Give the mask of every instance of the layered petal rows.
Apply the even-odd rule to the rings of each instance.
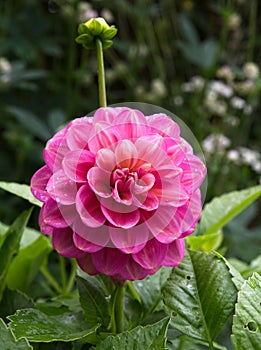
[[[161,266],[177,266],[184,256],[184,237],[192,233],[201,213],[201,197],[199,188],[206,176],[206,169],[202,161],[193,153],[193,149],[180,135],[179,126],[171,118],[164,114],[144,116],[140,111],[124,107],[98,109],[92,117],[84,117],[73,120],[66,128],[56,133],[52,139],[48,141],[44,150],[45,165],[33,175],[31,182],[31,189],[34,196],[43,202],[39,219],[41,231],[52,236],[54,248],[63,256],[76,258],[80,267],[89,274],[106,274],[118,281],[141,279],[156,272]]]

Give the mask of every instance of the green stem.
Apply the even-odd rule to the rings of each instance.
[[[98,37],[96,40],[97,55],[98,69],[98,77],[99,95],[99,99],[100,107],[105,107],[107,106],[106,95],[105,74],[104,69],[103,48],[102,43],[100,39]]]
[[[134,300],[136,300],[140,303],[138,304],[142,304],[142,301],[139,294],[138,293],[133,284],[131,281],[126,281],[126,284],[128,288],[130,293]]]
[[[66,288],[66,276],[65,261],[63,257],[59,255],[59,259],[60,271],[61,279],[62,291],[64,292]]]
[[[115,308],[114,310],[115,314],[116,332],[118,333],[122,333],[124,330],[124,303],[125,287],[123,284],[119,283],[116,285],[117,291],[116,289],[115,304]]]
[[[68,280],[66,288],[66,293],[70,293],[73,287],[75,281],[75,277],[77,272],[77,264],[75,260],[73,259],[71,259],[71,272],[69,277]]]
[[[55,289],[56,292],[60,294],[62,290],[61,289],[59,285],[54,278],[50,273],[46,266],[43,264],[41,267],[40,272],[41,270],[41,272],[47,280],[51,286]]]

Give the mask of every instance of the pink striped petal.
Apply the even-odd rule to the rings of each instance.
[[[67,175],[70,180],[77,182],[87,182],[87,175],[88,171],[95,163],[95,157],[90,151],[86,150],[78,150],[74,151],[71,151],[66,154],[64,158],[62,163],[65,174]]]
[[[116,161],[118,166],[119,165],[123,168],[127,168],[131,170],[135,166],[137,162],[138,154],[137,150],[134,144],[129,140],[121,140],[117,145],[115,151]]]
[[[147,125],[147,121],[143,113],[138,110],[132,109],[127,109],[123,111],[117,116],[118,125],[117,126],[120,131],[121,138],[122,140],[127,139],[133,141],[142,136],[146,134],[149,129]]]
[[[93,228],[85,225],[79,218],[73,223],[73,229],[75,233],[83,239],[94,245],[94,249],[97,250],[95,247],[98,246],[102,247],[106,246],[109,242],[110,241],[110,237],[108,227],[107,225],[101,225],[103,226]]]
[[[159,206],[160,202],[158,198],[158,196],[153,193],[147,192],[149,193],[143,193],[136,195],[133,198],[133,203],[138,207],[147,211],[151,211],[156,210]]]
[[[104,198],[109,198],[112,194],[112,193],[110,185],[110,179],[111,173],[107,171],[97,167],[92,167],[88,172],[87,177],[89,185],[94,192],[98,195]]]
[[[69,228],[65,228],[61,229],[54,229],[52,237],[52,242],[53,246],[58,253],[63,256],[69,258],[76,258],[84,255],[84,253],[80,250],[75,247],[72,237],[73,237],[73,233],[71,229]]]
[[[148,116],[147,117],[147,121],[148,123],[151,127],[153,131],[162,135],[167,135],[172,137],[177,138],[180,136],[180,129],[177,123],[172,120],[171,119],[171,118],[166,115],[162,113],[157,113],[159,114],[155,114]]]
[[[115,248],[106,248],[106,247],[101,250],[92,254],[92,257],[93,263],[97,270],[101,273],[111,276],[118,274],[124,267],[128,262],[129,260],[129,255],[123,253],[119,250]]]
[[[96,268],[93,263],[92,258],[92,254],[87,253],[82,257],[77,258],[77,262],[80,267],[82,270],[90,275],[96,275],[100,273]]]
[[[110,124],[112,124],[114,123],[116,118],[118,119],[118,114],[125,110],[129,110],[129,108],[127,107],[107,107],[105,108],[99,108],[95,113],[93,119],[93,123],[95,124],[99,122],[106,122]]]
[[[103,198],[101,200],[101,209],[104,215],[111,224],[117,227],[121,227],[126,229],[130,228],[134,226],[139,222],[140,216],[139,210],[135,207],[130,205],[131,206],[127,206],[123,204],[118,203],[112,199],[110,198],[107,199]]]
[[[58,136],[55,135],[53,138],[48,141],[44,150],[43,153],[44,160],[47,166],[53,171],[55,171],[61,168],[61,164],[65,154],[69,151],[69,150],[68,146],[64,137]]]
[[[109,149],[104,148],[99,150],[98,150],[96,158],[96,163],[100,169],[101,168],[109,172],[110,172],[114,169],[116,165],[116,161],[114,152]]]
[[[95,244],[91,242],[86,240],[76,233],[74,233],[73,236],[73,240],[74,244],[79,250],[88,253],[92,253],[100,250],[104,247]]]
[[[177,239],[172,243],[168,245],[168,249],[165,258],[162,263],[164,266],[168,266],[171,267],[179,265],[179,264],[182,260],[184,258],[185,248],[184,239]]]
[[[168,245],[160,243],[154,238],[150,240],[149,240],[144,248],[144,249],[137,253],[132,255],[133,259],[140,265],[144,268],[147,269],[156,269],[162,266],[162,262],[165,258],[168,249]]]
[[[92,131],[90,135],[88,144],[89,146],[90,151],[96,154],[100,149],[105,148],[114,149],[118,142],[121,138],[120,134],[115,126],[109,124],[105,122],[100,122],[93,125]]]
[[[198,189],[204,180],[206,175],[206,168],[202,161],[197,157],[193,155],[191,155],[186,157],[186,161],[183,161],[181,165],[180,166],[183,170],[182,176],[181,179],[182,184],[184,185],[189,193],[193,193],[194,191]]]
[[[36,172],[33,176],[31,180],[31,191],[34,196],[38,199],[43,202],[47,201],[49,197],[49,195],[46,190],[46,186],[49,180],[52,175],[52,173],[48,166],[45,165]]]
[[[131,254],[139,252],[145,246],[149,236],[149,232],[147,227],[143,224],[131,228],[129,229],[118,228],[110,226],[109,229],[111,239],[114,244],[116,248],[120,249],[123,252],[127,254]]]
[[[52,198],[58,203],[66,205],[70,205],[75,203],[77,190],[76,184],[66,176],[63,170],[61,169],[53,174],[53,175],[49,180],[46,189],[51,198]]]
[[[95,194],[93,193],[88,184],[87,185],[83,185],[79,190],[76,197],[76,207],[77,211],[79,214],[81,219],[85,225],[92,227],[98,227],[104,224],[105,220],[106,220],[100,208],[100,205],[98,200]]]
[[[66,135],[66,140],[70,151],[71,150],[79,150],[88,149],[88,142],[89,136],[93,126],[92,124],[92,120],[94,120],[90,117],[83,117],[74,120],[68,129],[68,131]]]

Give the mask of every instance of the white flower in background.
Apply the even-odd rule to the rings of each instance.
[[[101,17],[103,17],[106,21],[110,23],[113,22],[114,18],[113,14],[112,13],[108,8],[105,8],[101,10]]]
[[[214,80],[210,82],[209,87],[212,91],[214,91],[220,95],[225,97],[228,98],[232,96],[233,95],[233,91],[232,87],[222,82],[217,80]]]
[[[225,116],[227,112],[227,106],[226,102],[222,101],[220,101],[214,98],[215,95],[213,94],[208,94],[208,95],[205,101],[205,105],[208,109],[211,112],[220,116]]]
[[[236,109],[242,109],[244,108],[246,104],[245,100],[239,97],[235,96],[233,98],[232,97],[230,102],[232,107]]]
[[[235,77],[235,75],[234,74],[229,66],[225,65],[225,66],[220,67],[217,72],[217,77],[225,79],[230,81],[234,79]]]
[[[230,126],[235,126],[239,125],[240,121],[238,117],[234,116],[228,116],[226,120],[227,124],[232,125]]]
[[[258,161],[252,164],[251,165],[252,168],[256,173],[261,174],[261,161]]]
[[[199,76],[193,76],[190,81],[192,85],[194,88],[194,90],[202,90],[205,84],[205,79],[203,77]]]
[[[185,92],[190,92],[194,91],[194,87],[192,83],[190,82],[186,82],[182,84],[181,87],[182,91]]]
[[[250,115],[253,111],[253,107],[251,105],[247,105],[245,106],[243,111],[245,115]]]
[[[256,63],[251,62],[247,62],[243,67],[243,71],[245,75],[248,79],[253,79],[251,80],[258,78],[259,74],[259,68]]]
[[[157,79],[152,80],[151,86],[152,94],[154,94],[158,97],[164,97],[166,95],[167,91],[166,87],[162,80],[161,81],[158,77]]]
[[[218,151],[220,152],[224,151],[227,147],[229,147],[231,143],[230,141],[225,135],[221,134],[210,134],[210,135],[206,137],[203,141],[202,146],[205,152],[210,153],[214,153]]]
[[[92,8],[91,4],[87,2],[80,2],[78,5],[78,20],[81,24],[81,22],[86,22],[88,19],[98,17],[98,12]]]
[[[240,164],[240,155],[239,151],[235,149],[232,149],[227,152],[227,156],[228,160],[229,160],[236,163],[236,164]]]
[[[251,166],[256,163],[260,161],[260,153],[257,151],[249,149],[245,147],[239,147],[239,151],[242,159],[242,162]]]
[[[174,104],[178,106],[184,105],[183,104],[184,100],[182,96],[178,95],[174,97],[173,100]]]
[[[240,27],[241,23],[241,17],[240,15],[236,13],[233,13],[229,16],[228,21],[228,25],[231,30],[236,30]]]
[[[9,73],[11,70],[11,65],[9,61],[4,57],[0,57],[0,73]]]

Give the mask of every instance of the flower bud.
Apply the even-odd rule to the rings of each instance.
[[[113,43],[111,39],[116,35],[117,31],[114,25],[110,26],[108,24],[103,18],[99,17],[97,18],[93,18],[84,23],[79,25],[78,30],[79,35],[76,39],[76,42],[83,45],[84,48],[89,49],[94,48],[96,44],[96,40],[98,37],[101,41],[104,49],[109,48]]]

